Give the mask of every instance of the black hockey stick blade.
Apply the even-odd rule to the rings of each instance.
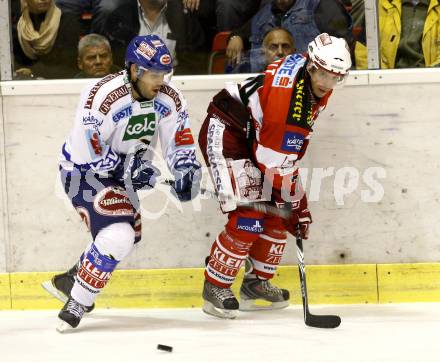
[[[337,328],[341,323],[341,319],[339,316],[333,315],[317,315],[311,314],[307,311],[306,315],[305,316],[305,324],[308,326],[317,328],[321,328],[330,329]]]

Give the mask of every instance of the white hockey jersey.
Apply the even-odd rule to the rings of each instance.
[[[113,171],[120,161],[120,156],[143,147],[148,149],[143,157],[151,160],[153,156],[153,149],[159,136],[163,156],[171,171],[177,162],[195,158],[195,147],[190,128],[186,102],[180,91],[170,84],[164,84],[154,99],[149,101],[138,102],[132,97],[131,86],[125,71],[121,71],[107,76],[95,83],[88,86],[83,90],[76,113],[73,127],[62,149],[61,166],[67,170],[71,170],[75,165],[85,169],[91,169],[97,173],[105,173]]]

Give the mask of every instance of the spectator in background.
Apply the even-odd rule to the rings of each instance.
[[[167,7],[167,0],[139,0],[139,16],[138,21],[140,25],[138,35],[146,35],[155,34],[163,39],[174,60],[176,53],[176,40],[169,36],[171,31],[165,12]]]
[[[75,78],[101,78],[108,74],[117,72],[121,69],[113,64],[112,51],[109,41],[102,35],[92,33],[85,36],[79,41],[78,48],[78,56],[77,61],[80,72],[75,75]]]
[[[62,12],[55,4],[53,0],[21,0],[21,15],[18,20],[17,25],[13,24],[13,44],[15,67],[15,72],[18,77],[31,79],[32,78],[72,78],[76,71],[75,58],[75,50],[79,37],[79,31],[75,24],[74,20]]]
[[[379,0],[378,6],[379,10],[381,69],[440,66],[440,4],[438,0]],[[357,69],[365,69],[368,67],[366,46],[360,42],[356,42],[355,53],[356,65]]]
[[[176,57],[174,64],[180,63],[178,68],[182,66],[181,58],[186,57],[185,61],[188,65],[188,68],[205,69],[207,53],[206,49],[207,39],[206,33],[199,22],[197,15],[187,9],[185,12],[182,0],[139,0],[122,5],[117,11],[113,12],[108,21],[110,25],[111,31],[106,35],[112,46],[114,59],[116,64],[123,58],[127,42],[136,35],[142,35],[155,34],[161,37],[165,42],[171,53]],[[203,64],[195,66],[199,50],[206,53]]]
[[[288,55],[294,53],[295,49],[295,43],[293,38],[289,31],[283,28],[277,27],[268,31],[263,40],[263,47],[257,52],[252,53],[248,52],[246,56],[242,57],[241,62],[230,73],[247,73],[251,72],[251,57],[258,57],[253,62],[262,65],[255,72],[261,72],[271,63],[276,60],[283,58]]]
[[[136,35],[145,35],[154,34],[163,39],[174,58],[176,54],[176,47],[182,44],[177,44],[179,40],[184,41],[185,30],[184,25],[182,0],[132,0],[134,1],[124,3],[114,12],[109,16],[108,21],[109,28],[105,34],[111,43],[116,65],[122,62],[125,55],[125,49],[129,41]]]
[[[257,12],[261,2],[261,0],[182,0],[184,8],[188,11],[193,12],[199,12],[204,17],[210,17],[216,26],[216,31],[220,32],[223,31],[229,31],[237,28],[241,26]]]
[[[86,13],[91,13],[92,15],[89,32],[93,33],[106,34],[109,30],[108,17],[114,12],[123,5],[132,2],[136,2],[136,0],[55,0],[57,5],[64,13],[73,15],[79,22],[82,15]]]
[[[280,26],[289,30],[295,40],[296,48],[297,52],[304,52],[307,48],[307,44],[319,34],[325,32],[333,36],[344,38],[350,46],[352,43],[352,23],[351,18],[344,6],[339,0],[273,0],[260,9],[256,15],[239,29],[232,32],[228,42],[227,53],[228,59],[232,64],[239,63],[243,50],[251,48],[252,53],[262,47],[263,36],[271,29]],[[251,62],[251,69],[253,72],[260,68],[260,64]]]

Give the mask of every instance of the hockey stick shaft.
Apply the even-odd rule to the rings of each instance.
[[[298,225],[295,236],[296,240],[297,254],[299,274],[301,290],[303,308],[304,316],[304,321],[307,322],[307,316],[309,312],[308,301],[308,295],[307,291],[306,278],[305,265],[303,247],[301,233],[299,225]]]

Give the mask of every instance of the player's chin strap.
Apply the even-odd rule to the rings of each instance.
[[[137,77],[136,81],[133,81],[131,78],[130,68],[128,68],[126,69],[129,82],[132,87],[140,97],[141,98],[136,101],[141,102],[147,101],[150,99],[145,98],[142,94],[140,89],[138,85],[139,79],[142,77],[143,71],[141,68],[137,67],[136,76]]]

